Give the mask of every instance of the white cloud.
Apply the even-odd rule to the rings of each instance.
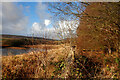
[[[48,26],[47,25],[49,24],[51,16],[50,13],[48,13],[47,9],[48,11],[48,7],[46,3],[45,4],[41,2],[39,2],[36,7],[36,12],[39,17],[40,21],[40,25],[44,28],[45,26],[44,25]]]
[[[46,19],[45,20],[45,24],[47,27],[50,23],[50,20]]]
[[[36,33],[40,32],[41,28],[42,27],[38,24],[40,23],[34,22],[32,26],[32,33]]]
[[[17,7],[14,3],[6,2],[8,3],[2,3],[2,33],[5,34],[27,34],[24,32],[28,32],[27,31],[28,17],[24,16],[21,9]]]
[[[41,23],[34,22],[31,28],[31,33],[35,35],[34,36],[40,37],[44,37],[45,33],[46,34],[46,38],[54,39],[58,39],[56,33],[55,34],[55,29],[53,27],[49,28],[49,27],[44,28],[39,24]]]
[[[44,37],[44,34],[46,34],[46,38],[57,39],[62,39],[70,37],[75,37],[77,26],[78,28],[79,21],[58,21],[58,23],[57,21],[55,25],[54,23],[54,27],[48,27],[44,28],[39,24],[41,23],[38,23],[34,22],[32,26],[32,33],[35,35],[33,36]],[[70,32],[69,30],[71,30],[72,34],[70,35],[69,36]]]
[[[34,22],[31,28],[31,33],[35,35],[34,36],[40,37],[44,37],[45,33],[46,34],[46,38],[56,39],[56,36],[54,28],[51,26],[51,27],[47,25],[50,25],[50,19],[51,15],[47,12],[48,8],[47,4],[44,4],[40,2],[40,4],[39,2],[37,6],[36,7],[36,12],[39,17],[40,21],[40,23]]]

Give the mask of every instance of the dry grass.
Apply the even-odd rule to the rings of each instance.
[[[40,55],[41,57],[43,53],[41,52],[42,53],[37,53],[31,52],[31,53],[19,55],[13,56],[4,56],[2,59],[2,68],[3,72],[2,75],[3,73],[3,78],[13,78],[11,79],[16,78],[31,78],[44,77],[44,71],[42,67],[43,67],[41,59],[39,59]],[[49,70],[51,70],[50,68]]]
[[[98,67],[100,71],[98,72],[100,73],[94,73],[97,74],[93,77],[97,78],[95,77],[102,78],[120,78],[120,56],[119,58],[120,55],[120,54],[119,54],[115,52],[111,54],[106,54],[102,51],[93,51],[95,52],[87,51],[89,52],[84,52],[79,55],[85,56],[93,61],[91,62],[94,63],[98,63],[100,64],[95,65],[97,69]]]
[[[25,45],[25,47],[35,48],[39,48],[43,49],[47,48],[48,49],[53,49],[60,48],[62,46],[60,45],[56,45],[46,44],[48,45],[42,44],[38,44],[40,45]]]
[[[54,48],[47,51],[47,53],[45,58],[44,55],[46,52],[36,52],[34,51],[27,54],[16,55],[10,56],[2,56],[2,72],[3,78],[10,78],[14,79],[19,78],[59,78],[63,78],[59,76],[62,75],[62,71],[65,67],[65,63],[64,62],[66,58],[67,57],[71,47],[67,46],[65,48],[61,47],[64,45],[56,45],[52,47]],[[73,67],[71,69],[71,75],[68,76],[71,78],[120,78],[120,58],[118,54],[116,53],[110,54],[112,55],[105,54],[104,55],[102,51],[96,52],[97,51],[93,52],[87,52],[79,53],[75,55],[75,59]],[[51,46],[50,44],[49,47]]]
[[[46,59],[44,59],[44,53],[46,52],[36,52],[34,51],[27,54],[16,55],[6,56],[2,56],[2,73],[3,71],[2,75],[4,75],[1,77],[6,78],[10,78],[14,79],[19,78],[43,78],[45,77],[44,73],[45,75],[44,64],[45,62],[44,61],[48,62],[47,63],[46,69],[47,73],[46,76],[47,74],[47,78],[52,78],[50,77],[54,74],[53,73],[55,66],[50,64],[51,63],[57,62],[61,60],[64,56],[65,58],[65,49],[61,48],[57,49],[54,49],[48,50],[48,54],[46,55]],[[56,47],[55,45],[54,47]]]

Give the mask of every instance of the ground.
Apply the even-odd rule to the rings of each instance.
[[[38,45],[33,47],[40,47],[48,50],[44,51],[45,52],[38,52],[34,51],[32,52],[19,55],[3,56],[2,57],[2,72],[3,78],[10,78],[14,79],[19,78],[26,78],[24,77],[31,78],[63,78],[63,76],[62,76],[66,69],[68,63],[66,61],[67,58],[69,53],[70,53],[70,46],[68,45],[63,44],[59,45]],[[84,51],[80,53],[76,53],[75,56],[74,62],[71,64],[69,70],[70,70],[69,73],[68,77],[73,78],[96,78],[94,77],[103,78],[120,78],[120,59],[118,54],[116,53],[110,54],[112,55],[106,54],[105,54],[101,51],[88,51],[86,52]],[[52,48],[48,48],[51,46],[52,46]]]

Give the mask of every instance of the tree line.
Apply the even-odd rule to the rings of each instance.
[[[63,20],[67,21],[72,20],[78,20],[79,22],[79,24],[76,30],[76,34],[77,36],[70,39],[72,44],[73,45],[77,45],[78,50],[80,51],[84,49],[98,49],[106,51],[104,52],[112,53],[112,51],[116,51],[119,52],[120,50],[120,26],[119,22],[120,16],[119,17],[120,11],[119,13],[120,7],[120,2],[88,2],[90,3],[84,2],[63,2],[61,3],[56,3],[56,5],[51,3],[50,5],[53,9],[51,10],[59,20]],[[71,32],[70,28],[69,31],[69,35],[72,35]],[[74,26],[73,24],[72,26]],[[68,17],[70,18],[67,18]]]

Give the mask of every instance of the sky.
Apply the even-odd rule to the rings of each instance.
[[[46,34],[47,34],[47,38],[58,39],[57,34],[55,33],[58,29],[56,30],[55,29],[53,26],[53,24],[55,24],[54,20],[53,19],[54,16],[53,15],[48,9],[49,7],[47,3],[48,2],[3,2],[2,5],[2,13],[0,13],[0,17],[2,18],[2,24],[0,22],[0,26],[2,25],[2,34],[20,35],[29,36],[33,36],[42,37]],[[69,22],[65,22],[61,23],[60,21],[55,21],[60,24],[62,24],[58,26],[62,26],[66,23],[67,23]],[[60,30],[60,27],[59,29]]]
[[[51,31],[51,33],[54,29],[51,24],[52,21],[51,20],[52,14],[49,12],[48,7],[46,3],[38,2],[40,3],[34,2],[5,2],[7,3],[2,3],[2,34],[6,34],[19,35],[25,35],[29,36],[33,34],[36,36],[42,36],[45,31],[48,32],[47,30]]]

